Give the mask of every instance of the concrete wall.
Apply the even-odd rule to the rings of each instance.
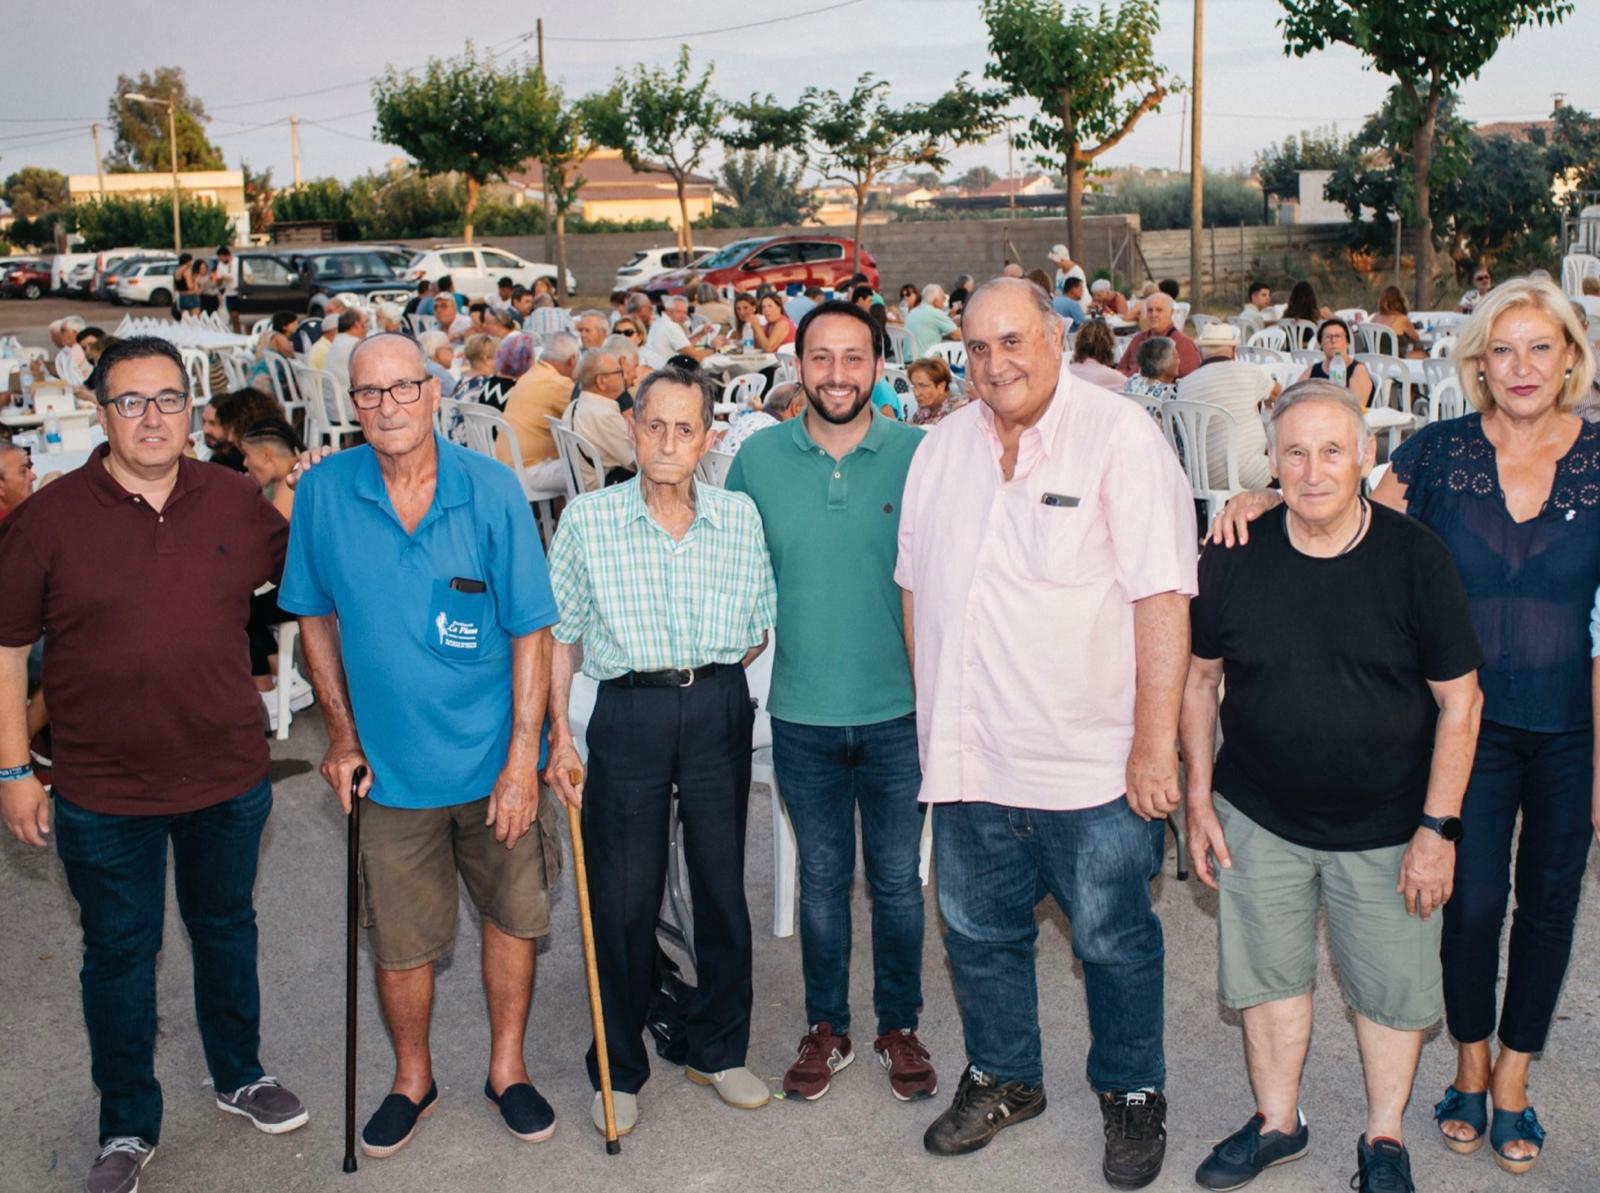
[[[1224,306],[1231,302],[1234,290],[1238,292],[1237,306],[1244,303],[1244,289],[1258,269],[1304,274],[1310,257],[1334,252],[1341,246],[1346,224],[1263,226],[1206,229],[1202,241],[1202,278],[1208,296]],[[1188,230],[1144,232],[1141,239],[1144,262],[1151,276],[1177,278],[1184,293],[1189,293],[1190,235]]]
[[[1050,247],[1067,241],[1066,219],[1021,219],[1009,220],[929,221],[868,225],[863,228],[863,246],[876,259],[884,287],[894,289],[906,281],[920,286],[934,280],[949,287],[958,273],[970,272],[980,279],[997,274],[1008,258],[1021,262],[1025,268],[1047,268]],[[673,244],[672,232],[585,233],[567,236],[568,263],[583,295],[608,294],[616,271],[635,249]],[[1136,278],[1138,216],[1086,217],[1084,262],[1087,271],[1111,268],[1122,278]],[[783,228],[694,230],[694,243],[717,246],[748,237],[791,232],[839,233],[841,229]],[[493,236],[480,239],[530,260],[546,260],[543,236]],[[437,241],[415,240],[406,243],[425,247]]]

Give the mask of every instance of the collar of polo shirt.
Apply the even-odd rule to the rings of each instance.
[[[109,445],[101,444],[94,451],[88,463],[87,473],[91,492],[102,505],[110,506],[120,501],[135,499],[138,495],[126,490],[112,475],[105,465],[109,452]],[[188,492],[201,488],[211,476],[209,465],[181,455],[178,461],[178,472],[173,488],[164,502],[164,509]]]
[[[443,439],[436,430],[434,437],[438,459],[434,502],[423,522],[430,520],[436,508],[452,508],[467,504],[472,498],[471,486],[451,452],[463,450]],[[381,504],[389,500],[376,454],[369,450],[368,457],[356,471],[352,490],[358,497]]]
[[[887,427],[888,420],[875,415],[864,438],[856,447],[877,453],[889,434]],[[807,417],[804,413],[789,420],[793,442],[800,449],[807,452],[822,450],[810,434],[806,425]],[[809,410],[809,399],[806,408]]]

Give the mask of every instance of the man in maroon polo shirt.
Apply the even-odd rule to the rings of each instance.
[[[246,631],[251,593],[280,573],[289,527],[250,479],[183,457],[192,410],[181,357],[165,340],[138,336],[112,345],[101,358],[95,390],[107,442],[82,466],[31,498],[0,524],[0,812],[18,840],[43,847],[52,829],[48,797],[29,766],[25,713],[27,649],[48,630],[50,662],[43,682],[53,719],[55,836],[69,887],[78,904],[85,946],[81,980],[93,1078],[101,1093],[100,1150],[86,1180],[87,1193],[130,1193],[159,1138],[162,1102],[152,1063],[156,1031],[155,972],[164,916],[166,855],[171,840],[178,903],[192,946],[197,1020],[218,1106],[273,1134],[295,1129],[309,1117],[300,1100],[261,1070],[253,890],[261,832],[272,803],[260,704],[250,677]]]

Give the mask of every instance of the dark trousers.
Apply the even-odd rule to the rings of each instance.
[[[101,1094],[100,1142],[116,1136],[137,1136],[153,1144],[159,1141],[163,1097],[153,1069],[157,1028],[156,963],[162,942],[168,840],[172,844],[177,902],[191,942],[196,1018],[214,1089],[229,1092],[260,1078],[256,922],[252,898],[262,831],[273,803],[270,783],[265,780],[242,795],[197,812],[163,816],[108,815],[83,809],[58,793],[54,802],[56,843],[70,889],[78,904],[84,943],[81,990],[91,1053],[91,1075]]]
[[[278,654],[278,644],[275,628],[293,616],[284,612],[277,603],[277,588],[268,592],[251,596],[249,620],[246,627],[249,646],[252,677],[268,676],[273,674],[270,663],[271,656]]]
[[[1071,921],[1071,948],[1083,967],[1091,1042],[1087,1062],[1088,1083],[1100,1094],[1164,1086],[1164,944],[1161,925],[1151,906],[1150,887],[1163,858],[1165,820],[1142,821],[1120,797],[1105,805],[1078,811],[1040,811],[979,802],[937,804],[934,811],[934,844],[940,909],[947,926],[945,941],[970,1064],[1002,1081],[1042,1082],[1043,1071],[1037,999],[1035,906],[1049,893]]]
[[[1453,896],[1445,906],[1441,949],[1448,1028],[1458,1042],[1485,1041],[1496,1029],[1495,999],[1505,913],[1512,886],[1511,842],[1516,834],[1515,901],[1498,1034],[1505,1047],[1527,1053],[1543,1050],[1569,959],[1592,835],[1591,804],[1593,775],[1592,730],[1540,734],[1483,721],[1462,812],[1464,835],[1458,844]]]
[[[779,785],[797,840],[801,947],[808,1024],[828,1022],[839,1035],[848,1034],[851,1022],[848,996],[852,935],[850,891],[855,869],[856,817],[859,808],[866,880],[871,893],[874,1000],[878,1034],[919,1026],[925,900],[918,871],[923,814],[917,802],[921,781],[915,714],[865,726],[814,726],[773,719],[773,758]]]
[[[586,736],[590,753],[582,816],[594,932],[612,1082],[617,1091],[636,1093],[649,1077],[650,1065],[643,1035],[656,979],[656,927],[665,887],[670,803],[675,784],[693,911],[697,986],[686,1011],[687,1065],[707,1073],[744,1065],[753,996],[751,930],[743,883],[753,715],[743,668],[731,665],[685,688],[624,688],[602,684]],[[598,1088],[598,1066],[592,1045],[586,1059],[591,1082]]]

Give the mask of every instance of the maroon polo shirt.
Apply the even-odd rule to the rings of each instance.
[[[102,445],[85,465],[41,489],[0,524],[0,646],[26,646],[46,636],[43,684],[51,718],[55,790],[81,807],[108,814],[164,815],[197,810],[239,795],[267,777],[269,761],[261,703],[251,678],[246,630],[252,591],[280,575],[289,527],[250,478],[193,459],[181,458],[176,483],[160,513],[118,484],[104,467],[108,448]]]

